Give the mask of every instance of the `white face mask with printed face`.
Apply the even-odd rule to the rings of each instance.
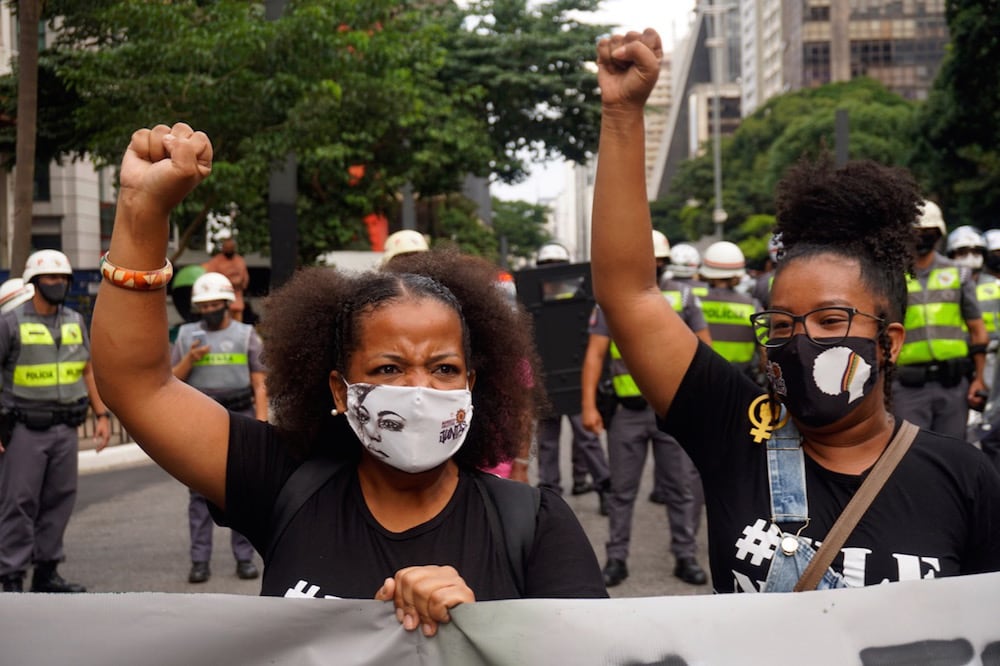
[[[418,473],[437,467],[449,459],[463,444],[468,431],[472,415],[472,399],[470,389],[441,390],[423,387],[366,384],[362,383],[350,384],[345,381],[347,388],[347,405],[346,416],[349,424],[364,446],[374,457],[399,470],[410,473]]]

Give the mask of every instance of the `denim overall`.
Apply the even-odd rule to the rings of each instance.
[[[809,522],[804,460],[800,436],[792,421],[788,419],[786,425],[774,432],[767,442],[768,473],[771,502],[771,520],[773,524],[800,523],[803,529]],[[779,547],[774,552],[762,592],[792,592],[816,551],[805,537],[783,531]],[[820,590],[848,587],[840,573],[828,568],[816,588]],[[782,407],[782,419],[787,417]]]

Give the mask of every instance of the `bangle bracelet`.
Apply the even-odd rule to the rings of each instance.
[[[96,419],[105,418],[110,418],[110,416],[108,412],[104,412],[96,413],[95,411],[94,415]]]
[[[516,457],[515,459],[514,457],[514,462],[519,463],[525,465],[529,465],[531,459],[522,457]]]
[[[108,258],[107,252],[101,256],[99,268],[103,279],[115,286],[122,288],[141,291],[147,291],[165,288],[173,276],[173,268],[170,260],[165,260],[165,265],[160,269],[148,271],[121,268],[113,264]]]

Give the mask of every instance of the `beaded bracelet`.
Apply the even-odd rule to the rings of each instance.
[[[101,257],[99,266],[102,277],[112,285],[122,288],[143,291],[165,288],[172,278],[173,274],[173,268],[169,259],[165,260],[165,265],[160,269],[148,271],[121,268],[111,263],[106,252]]]

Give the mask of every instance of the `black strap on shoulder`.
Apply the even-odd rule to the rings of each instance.
[[[272,511],[270,537],[264,557],[265,564],[270,561],[274,551],[290,522],[303,505],[345,465],[345,461],[326,458],[315,458],[303,462],[286,481],[279,492]]]
[[[489,473],[472,473],[473,480],[483,499],[491,532],[495,540],[504,544],[509,565],[519,594],[523,597],[525,593],[524,567],[534,543],[538,511],[540,506],[541,490],[529,484],[501,478]]]

